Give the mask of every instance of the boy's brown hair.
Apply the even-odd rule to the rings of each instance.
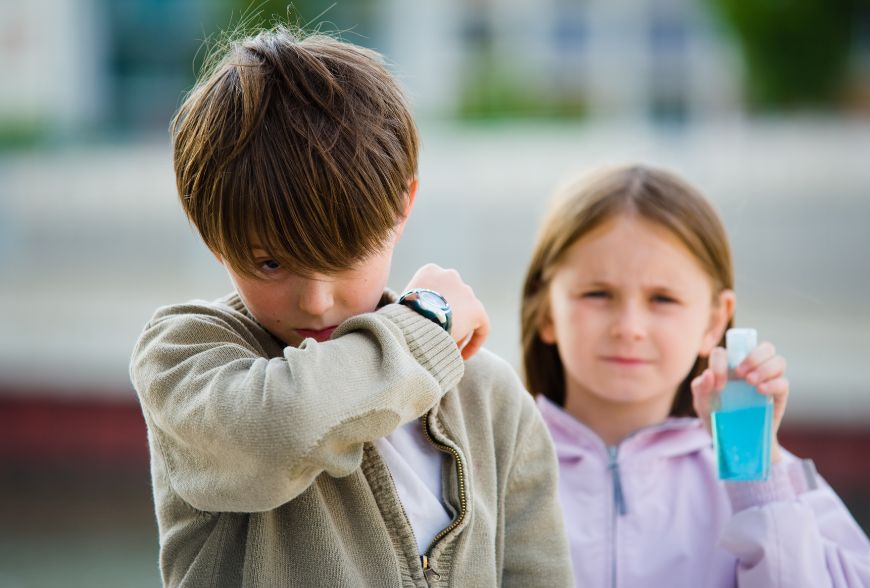
[[[664,170],[642,166],[627,166],[603,170],[565,188],[544,224],[538,237],[523,288],[521,304],[521,327],[523,362],[527,388],[533,395],[542,394],[560,406],[565,406],[565,390],[564,368],[556,345],[547,344],[540,338],[539,329],[548,310],[549,284],[565,253],[572,245],[592,230],[618,215],[634,215],[666,228],[685,245],[711,280],[715,300],[723,290],[733,289],[733,272],[730,248],[725,230],[713,207],[700,192],[678,177]],[[670,412],[671,416],[695,416],[690,383],[706,369],[707,358],[699,356],[691,370],[679,387]]]
[[[174,165],[179,196],[185,211],[208,247],[238,272],[256,276],[257,263],[251,250],[258,246],[288,270],[304,275],[339,272],[379,250],[406,209],[409,184],[417,174],[418,134],[403,95],[376,52],[321,35],[303,36],[281,26],[273,29],[229,44],[224,56],[196,84],[173,119]]]

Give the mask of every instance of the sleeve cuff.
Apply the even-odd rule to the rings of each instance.
[[[732,511],[736,513],[751,507],[763,505],[772,502],[794,500],[797,496],[797,491],[792,482],[791,465],[783,460],[771,467],[770,477],[763,481],[741,482],[725,482],[725,488],[732,507]]]
[[[405,335],[409,351],[420,364],[431,373],[445,392],[458,384],[464,373],[464,364],[457,345],[449,333],[432,321],[404,306],[397,304],[388,304],[378,309],[378,314],[385,316],[398,326]]]

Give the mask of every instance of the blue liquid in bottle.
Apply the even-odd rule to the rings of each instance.
[[[757,392],[754,387],[742,380],[731,378],[720,395],[720,407],[712,413],[712,428],[719,479],[734,481],[766,480],[769,475],[772,420],[772,402],[770,398]],[[729,358],[729,368],[734,369],[756,345],[755,331],[751,329],[730,329],[727,335]]]

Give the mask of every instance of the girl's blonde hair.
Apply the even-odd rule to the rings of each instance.
[[[731,253],[724,227],[711,205],[701,193],[680,178],[664,170],[637,165],[604,170],[569,186],[558,194],[557,201],[541,228],[523,287],[521,306],[521,328],[524,373],[528,389],[534,395],[541,394],[563,407],[565,400],[564,370],[556,345],[544,343],[540,338],[539,329],[548,311],[548,296],[549,284],[565,253],[573,244],[593,229],[619,215],[634,215],[664,227],[680,240],[694,256],[711,279],[715,301],[721,291],[733,288],[733,273]],[[707,359],[699,356],[692,369],[679,387],[671,411],[672,416],[694,416],[690,382],[706,368]]]

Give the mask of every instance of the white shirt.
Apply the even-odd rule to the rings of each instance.
[[[445,454],[440,451],[425,438],[420,419],[415,419],[399,428],[386,437],[376,440],[374,444],[390,471],[403,507],[413,530],[421,554],[425,553],[435,536],[450,524],[451,518],[444,505],[442,498],[442,465]]]

